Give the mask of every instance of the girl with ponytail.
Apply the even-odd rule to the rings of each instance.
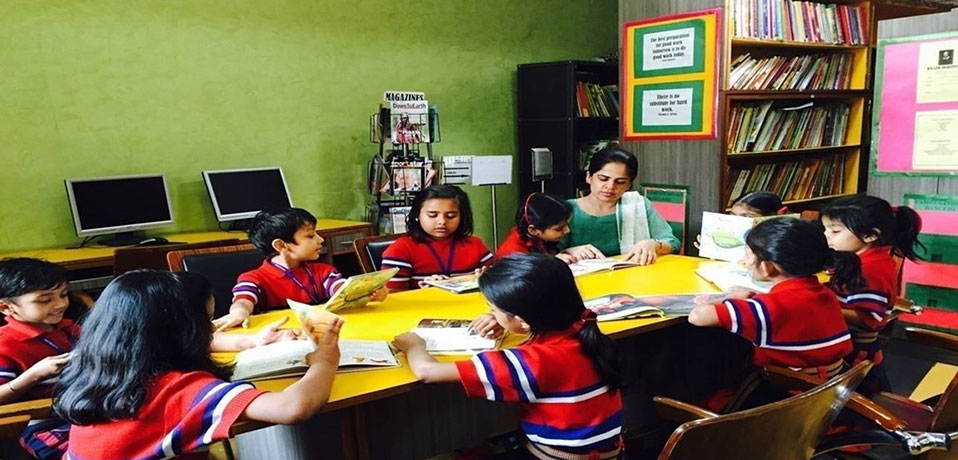
[[[844,357],[852,351],[851,337],[836,295],[819,281],[815,275],[828,267],[835,267],[834,282],[855,289],[862,284],[857,257],[852,253],[831,250],[817,224],[784,217],[761,222],[747,234],[745,264],[754,280],[773,282],[769,294],[758,294],[742,290],[730,291],[730,297],[717,304],[696,305],[689,317],[689,323],[698,326],[722,327],[750,341],[754,345],[753,364],[758,367],[772,366],[790,367],[826,380],[842,371]],[[712,410],[727,412],[768,402],[770,391],[751,394],[755,387],[750,378],[739,390],[729,389],[714,396],[707,404]]]
[[[569,204],[550,195],[534,192],[527,196],[517,211],[515,220],[516,225],[499,247],[495,255],[496,261],[510,254],[535,252],[540,253],[556,254],[561,259],[569,263],[575,262],[574,258],[566,252],[558,254],[558,245],[561,239],[570,232],[569,223],[572,216],[572,211]]]
[[[616,348],[612,340],[599,331],[594,314],[585,308],[571,272],[565,263],[550,255],[530,253],[506,256],[479,277],[480,290],[498,323],[509,332],[529,335],[528,340],[516,348],[483,352],[467,361],[440,363],[427,353],[424,341],[412,332],[395,338],[394,345],[406,353],[412,371],[423,382],[461,382],[467,395],[497,401],[521,403],[523,407],[522,427],[528,439],[523,455],[527,458],[559,458],[576,460],[620,458],[622,417],[621,382]]]
[[[838,251],[848,251],[858,256],[864,281],[859,287],[843,285],[840,280],[834,280],[828,284],[835,291],[843,305],[843,314],[852,332],[855,350],[848,360],[851,365],[867,358],[875,365],[861,386],[866,392],[875,390],[890,391],[890,386],[882,364],[883,358],[877,334],[884,327],[887,316],[894,306],[899,290],[899,263],[895,259],[920,260],[915,247],[925,248],[917,239],[921,224],[918,214],[910,208],[903,206],[894,208],[886,201],[880,198],[862,194],[835,200],[821,211],[821,220],[829,246]]]

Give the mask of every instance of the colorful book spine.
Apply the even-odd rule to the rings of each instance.
[[[782,0],[737,0],[732,3],[733,30],[738,37],[774,40],[860,45],[867,43],[867,36],[864,27],[865,5],[854,5]]]

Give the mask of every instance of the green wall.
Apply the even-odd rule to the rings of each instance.
[[[377,149],[368,142],[368,120],[385,90],[422,90],[440,108],[443,141],[436,146],[436,154],[515,154],[515,66],[520,63],[568,59],[585,59],[610,53],[617,45],[617,2],[613,0],[439,0],[400,2],[384,0],[220,0],[4,0],[0,23],[0,251],[73,244],[76,240],[62,179],[141,173],[166,173],[177,225],[158,230],[163,233],[212,229],[217,225],[200,174],[201,170],[276,165],[284,167],[295,203],[322,217],[362,220],[367,196],[364,190],[365,163]],[[476,211],[477,234],[492,244],[488,189],[468,187]],[[517,187],[500,188],[500,228],[507,229],[514,213]]]

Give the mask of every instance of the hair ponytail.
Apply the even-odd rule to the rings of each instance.
[[[581,345],[583,352],[590,360],[603,382],[613,390],[619,390],[622,386],[622,378],[618,364],[618,350],[612,339],[602,333],[594,320],[586,320],[576,336]]]
[[[921,229],[921,218],[914,210],[906,206],[900,206],[893,209],[895,220],[895,230],[893,242],[893,250],[895,255],[914,261],[922,259],[915,250],[916,246],[920,247],[924,253],[926,248],[918,239],[918,235]]]
[[[843,291],[848,291],[860,289],[865,286],[865,281],[862,275],[860,258],[854,253],[846,251],[833,251],[831,284]]]
[[[525,241],[537,241],[538,239],[529,233],[529,226],[541,230],[545,230],[560,223],[568,221],[572,216],[572,210],[568,203],[550,195],[534,192],[526,197],[516,214],[516,228],[521,239]],[[555,246],[556,243],[545,243],[549,246]]]

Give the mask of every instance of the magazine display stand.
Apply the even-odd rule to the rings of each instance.
[[[405,219],[414,195],[432,183],[437,175],[437,166],[433,160],[433,144],[441,141],[438,112],[433,106],[427,113],[392,113],[388,107],[381,107],[379,111],[370,116],[370,142],[378,145],[378,153],[368,162],[368,190],[374,199],[367,207],[367,220],[372,223],[376,234],[405,233]]]

